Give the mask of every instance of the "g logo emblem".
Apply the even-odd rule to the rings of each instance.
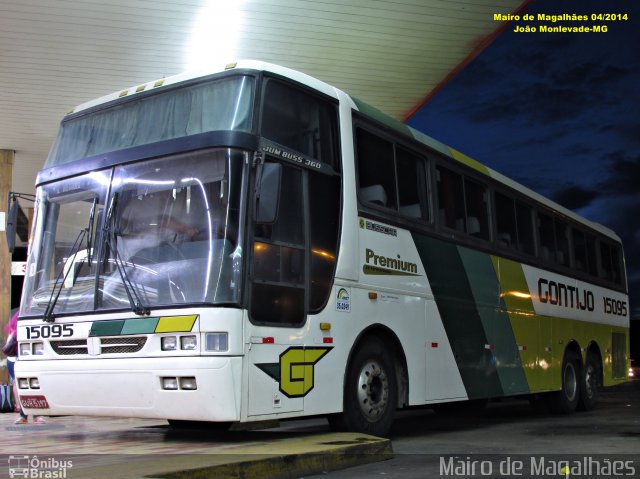
[[[279,356],[279,363],[270,363],[256,364],[256,366],[279,383],[279,390],[286,396],[290,398],[304,397],[314,388],[314,365],[327,354],[333,348],[317,347],[305,347],[297,346],[295,347],[290,347]]]
[[[303,397],[314,387],[314,365],[329,352],[331,348],[315,348],[293,347],[283,352],[280,357],[280,391],[288,397]]]

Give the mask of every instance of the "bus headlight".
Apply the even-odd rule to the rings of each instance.
[[[167,336],[161,338],[161,349],[164,351],[173,351],[177,350],[177,337],[175,336]]]
[[[180,389],[187,390],[196,390],[197,388],[196,378],[194,377],[183,377],[179,378],[180,388]]]
[[[163,377],[162,379],[161,377],[162,383],[162,388],[165,390],[177,390],[178,388],[178,381],[176,377]]]
[[[29,387],[29,379],[27,378],[18,378],[18,385],[19,389],[28,389]]]
[[[42,342],[35,342],[37,343],[33,343],[33,350],[32,348],[33,355],[44,355],[44,343]]]
[[[20,343],[19,348],[19,356],[27,356],[31,355],[31,344],[29,343]]]
[[[205,348],[206,351],[220,352],[228,350],[228,333],[224,332],[225,333],[220,332],[216,333],[206,333]]]
[[[33,389],[40,389],[39,380],[38,378],[30,378],[29,380],[30,388]]]
[[[192,335],[193,336],[182,336],[180,337],[181,349],[184,350],[195,350],[197,347],[197,340],[196,336]]]

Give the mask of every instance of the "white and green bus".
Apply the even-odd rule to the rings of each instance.
[[[582,218],[458,152],[394,120],[330,85],[290,69],[254,61],[242,61],[203,75],[181,75],[129,88],[79,106],[65,117],[43,170],[38,174],[35,214],[18,330],[19,360],[16,367],[21,403],[29,414],[119,416],[168,419],[175,426],[197,421],[227,424],[326,415],[333,428],[386,435],[398,408],[522,395],[543,396],[558,413],[592,408],[599,388],[625,382],[629,359],[629,310],[622,244],[614,232]]]

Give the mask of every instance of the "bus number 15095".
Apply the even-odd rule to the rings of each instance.
[[[69,337],[73,336],[73,326],[70,324],[55,324],[53,325],[29,326],[26,329],[27,335],[27,339],[43,339],[65,337]]]

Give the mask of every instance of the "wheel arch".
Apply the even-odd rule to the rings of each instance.
[[[409,387],[407,362],[403,347],[397,335],[389,328],[381,324],[374,324],[369,326],[359,333],[354,342],[349,352],[343,374],[343,389],[347,370],[355,353],[368,338],[375,337],[379,339],[386,344],[391,345],[392,356],[394,360],[397,384],[398,398],[398,402],[397,407],[403,407],[408,405],[409,393]]]
[[[601,350],[599,345],[596,340],[592,340],[589,344],[586,350],[586,354],[584,362],[586,363],[586,359],[588,355],[592,355],[597,360],[598,364],[598,384],[601,385],[603,384],[603,359]]]
[[[576,354],[579,359],[578,367],[581,368],[583,367],[582,351],[580,346],[577,340],[570,340],[567,344],[564,350],[563,355],[563,362],[568,352],[572,352]]]

